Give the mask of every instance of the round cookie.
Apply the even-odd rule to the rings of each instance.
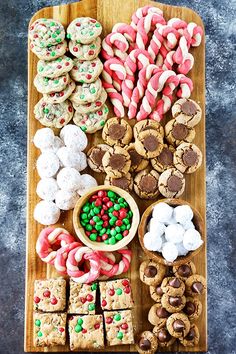
[[[199,123],[201,119],[202,113],[201,107],[194,101],[190,99],[182,98],[175,102],[175,103],[172,107],[172,114],[173,118],[175,118],[177,122],[182,124],[186,124],[190,127],[193,127]]]
[[[163,146],[163,138],[157,131],[149,129],[150,130],[146,130],[139,133],[138,137],[135,141],[135,148],[138,153],[142,156],[147,159],[156,157],[157,156],[161,153]]]
[[[35,134],[33,140],[34,145],[39,149],[41,150],[51,148],[51,147],[54,143],[55,136],[53,130],[49,128],[40,128],[42,129],[38,129]]]
[[[182,339],[180,339],[180,342],[183,346],[188,347],[193,347],[198,345],[200,337],[199,331],[197,326],[195,325],[197,324],[191,324],[190,329],[187,335]]]
[[[156,284],[160,284],[165,275],[166,269],[167,268],[163,265],[150,260],[151,261],[143,261],[140,265],[139,274],[140,272],[140,277],[141,281],[150,286],[150,285],[155,286]]]
[[[85,174],[81,175],[79,188],[77,190],[77,194],[80,194],[78,195],[83,196],[89,189],[97,186],[98,184],[95,178],[92,176],[88,174]]]
[[[172,198],[181,196],[183,194],[185,187],[185,179],[182,173],[176,169],[172,168],[165,170],[161,175],[160,175],[158,183],[158,187],[160,192],[164,197],[168,198]]]
[[[167,320],[167,319],[170,315],[170,313],[164,308],[163,308],[161,304],[154,304],[150,309],[148,315],[148,321],[158,329],[165,327]]]
[[[86,104],[91,102],[95,102],[101,94],[102,88],[102,84],[100,79],[99,78],[94,82],[89,84],[85,83],[81,85],[76,85],[76,87],[70,98],[71,101],[77,104]]]
[[[88,139],[86,135],[80,128],[75,125],[71,124],[67,125],[61,129],[60,133],[60,137],[66,146],[78,151],[82,151],[86,148],[88,143]]]
[[[69,50],[78,60],[82,61],[89,60],[89,61],[93,60],[98,57],[99,54],[101,49],[101,38],[99,37],[97,37],[94,41],[89,44],[81,44],[76,41],[70,41],[69,44]]]
[[[70,97],[71,93],[73,92],[75,88],[75,84],[73,80],[71,80],[62,91],[58,92],[52,92],[48,94],[43,94],[43,97],[46,102],[51,103],[59,103],[63,102]]]
[[[102,137],[105,142],[109,145],[111,146],[115,145],[119,145],[123,146],[129,144],[132,138],[132,129],[130,125],[123,119],[117,118],[118,117],[113,117],[108,120],[105,125],[102,132]]]
[[[189,261],[185,263],[178,266],[173,266],[173,271],[174,275],[184,281],[187,280],[188,277],[196,273],[196,268],[193,262],[191,261]]]
[[[49,78],[43,77],[38,74],[35,76],[34,81],[34,86],[36,87],[37,91],[43,94],[47,94],[55,92],[59,92],[66,88],[66,87],[69,82],[70,78],[68,73],[56,78]]]
[[[60,209],[56,206],[54,202],[50,201],[42,200],[35,206],[34,213],[34,219],[38,222],[43,225],[49,225],[57,223],[60,217]]]
[[[173,157],[175,150],[173,146],[171,145],[164,144],[161,153],[156,157],[151,159],[151,163],[153,168],[157,171],[161,173],[165,171],[166,169],[174,167],[173,161]]]
[[[64,167],[70,167],[74,168],[79,172],[83,170],[87,167],[87,161],[86,154],[81,151],[79,151],[70,147],[64,146],[57,151],[57,155],[61,163]]]
[[[161,303],[161,298],[163,294],[163,292],[161,288],[161,284],[156,285],[152,286],[149,287],[150,295],[153,300],[158,303]]]
[[[145,199],[154,199],[159,194],[158,183],[159,178],[159,174],[154,170],[148,171],[150,170],[146,169],[137,173],[134,179],[134,190],[135,192],[140,198]]]
[[[187,297],[186,299],[186,303],[184,308],[183,311],[188,317],[190,321],[194,321],[199,318],[202,312],[202,304],[198,298],[196,297]]]
[[[41,152],[52,152],[57,153],[58,150],[63,146],[64,146],[64,145],[61,139],[57,136],[55,136],[54,139],[53,144],[48,147],[44,149],[41,149]]]
[[[104,88],[103,87],[100,95],[96,101],[90,103],[84,104],[78,104],[74,102],[72,102],[74,109],[78,112],[82,114],[85,114],[89,112],[95,112],[99,110],[105,103],[107,98],[107,94]]]
[[[94,112],[90,112],[82,114],[77,111],[76,110],[74,116],[73,120],[75,124],[81,128],[84,132],[89,133],[93,133],[103,128],[104,125],[109,111],[105,103],[99,110]]]
[[[173,313],[180,312],[185,306],[186,302],[186,298],[184,295],[180,296],[174,296],[166,294],[164,294],[161,299],[161,304],[168,312]]]
[[[61,169],[57,175],[57,182],[60,189],[65,190],[71,192],[76,192],[80,185],[80,173],[74,168],[69,167],[65,167]]]
[[[69,39],[78,41],[83,44],[87,44],[90,43],[101,34],[102,31],[102,27],[100,23],[95,19],[88,17],[80,17],[75,19],[71,22],[67,28],[67,38]]]
[[[114,178],[108,175],[106,175],[106,177],[104,181],[104,184],[107,185],[115,186],[125,190],[128,192],[132,191],[133,187],[133,179],[130,173],[128,172],[127,174],[119,178]]]
[[[194,172],[201,166],[202,162],[202,154],[200,149],[194,144],[186,143],[181,143],[177,148],[174,154],[174,164],[175,166],[180,172],[189,174]]]
[[[55,203],[59,209],[60,208],[62,210],[70,210],[74,208],[76,203],[79,198],[78,194],[75,192],[67,191],[63,190],[59,190],[56,194]]]
[[[195,137],[195,129],[184,124],[180,123],[178,123],[175,119],[171,119],[165,126],[165,137],[168,143],[174,146],[177,146],[184,142],[185,142],[189,143],[193,141]]]
[[[158,343],[160,347],[170,347],[174,343],[176,339],[170,335],[166,328],[158,328],[158,326],[155,326],[153,329],[153,334],[157,337]]]
[[[41,98],[39,102],[35,105],[34,110],[35,118],[43,125],[49,127],[57,128],[61,128],[67,124],[69,123],[73,116],[73,111],[74,111],[70,101],[68,100],[65,101],[61,103],[55,103],[57,104],[49,103],[45,102],[44,98]]]
[[[136,348],[139,354],[151,354],[155,353],[158,347],[158,344],[156,336],[151,332],[149,331],[143,331],[138,337],[136,343]]]
[[[39,181],[37,185],[36,192],[39,197],[44,200],[51,201],[55,200],[56,193],[58,190],[59,189],[56,181],[54,178],[50,177],[51,178],[43,178]]]
[[[126,175],[129,171],[131,163],[129,155],[127,151],[123,148],[119,146],[114,146],[109,149],[104,155],[102,161],[104,168],[105,171],[110,177],[115,178],[119,178]]]
[[[164,136],[164,130],[160,123],[156,121],[149,119],[144,119],[146,120],[142,120],[136,123],[133,128],[134,138],[137,139],[139,138],[139,133],[140,133],[146,130],[154,130],[158,132],[163,138]]]
[[[63,25],[58,21],[53,19],[41,18],[35,21],[30,25],[29,30],[29,37],[32,42],[38,46],[42,48],[57,44],[62,42],[65,38],[65,31]]]
[[[36,166],[37,170],[38,173],[41,178],[47,178],[54,177],[57,173],[59,169],[60,165],[60,162],[56,154],[52,152],[44,152],[46,153],[42,153],[38,158],[36,162]]]
[[[128,151],[128,152],[130,156],[131,162],[130,172],[138,172],[143,170],[146,168],[147,168],[149,162],[140,155],[135,149],[135,145],[134,143],[130,143],[129,145],[124,148]]]
[[[109,146],[105,144],[99,144],[95,146],[92,146],[89,150],[87,154],[88,162],[89,167],[94,171],[100,173],[100,172],[104,172],[104,168],[102,164],[102,159],[105,153],[105,152],[109,150],[110,146]]]
[[[37,72],[40,76],[50,78],[55,78],[60,76],[68,72],[72,69],[73,65],[73,60],[65,55],[63,56],[51,61],[39,60],[37,64]]]
[[[202,295],[205,293],[206,289],[206,281],[204,277],[200,275],[196,274],[194,274],[187,279],[185,283],[186,287],[186,294],[189,296],[195,296]]]
[[[31,42],[30,44],[30,48],[33,53],[40,59],[46,61],[51,61],[62,56],[66,53],[67,49],[67,42],[65,39],[62,43],[48,47],[46,47],[42,48],[38,46]]]
[[[163,279],[161,286],[163,293],[172,296],[181,296],[184,294],[185,290],[185,286],[184,282],[180,279],[176,277],[167,277]]]
[[[83,83],[89,83],[93,82],[98,78],[101,73],[103,69],[103,65],[99,58],[95,58],[97,59],[86,61],[82,61],[78,59],[74,59],[74,64],[70,72],[70,75],[72,79],[78,82]]]
[[[175,337],[176,338],[183,339],[188,333],[190,329],[190,323],[188,318],[185,314],[181,313],[174,313],[168,318],[166,323],[167,329],[171,336]]]

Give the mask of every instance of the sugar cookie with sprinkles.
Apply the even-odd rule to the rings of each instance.
[[[85,104],[78,104],[74,102],[72,102],[72,104],[75,110],[80,113],[83,114],[85,114],[89,112],[95,112],[101,109],[101,108],[104,104],[105,103],[107,98],[107,94],[104,88],[102,88],[101,94],[96,101]]]
[[[67,42],[65,39],[64,41],[56,45],[53,45],[49,47],[46,47],[42,48],[38,46],[31,42],[30,44],[30,48],[33,53],[40,59],[46,61],[51,61],[56,59],[62,56],[66,53],[67,49]]]
[[[89,60],[93,60],[98,57],[99,54],[101,49],[101,38],[99,37],[97,37],[94,41],[88,44],[80,44],[79,42],[71,40],[69,43],[69,51],[77,58],[81,61]]]
[[[64,89],[59,92],[52,92],[47,94],[43,94],[43,97],[46,102],[51,103],[59,103],[63,102],[70,97],[70,96],[74,90],[76,85],[75,86],[75,82],[72,80],[70,80],[70,81],[66,86]]]
[[[98,78],[95,82],[88,84],[90,83],[84,83],[81,85],[77,85],[73,93],[71,94],[70,99],[73,102],[77,104],[85,104],[93,102],[95,102],[101,94],[102,90],[102,84],[100,79]]]
[[[87,44],[90,43],[101,34],[102,30],[102,27],[100,23],[95,19],[88,17],[79,17],[81,18],[77,18],[70,23],[67,29],[67,38],[69,39],[78,41],[83,44]]]
[[[65,55],[63,56],[51,61],[39,60],[37,64],[37,72],[40,76],[44,77],[53,78],[58,77],[72,70],[73,66],[73,60]]]
[[[48,127],[57,128],[61,128],[67,124],[69,123],[73,116],[73,108],[71,102],[67,100],[61,103],[46,103],[43,97],[35,106],[34,109],[35,118],[43,125]]]
[[[38,74],[35,76],[34,81],[34,86],[36,87],[37,91],[43,94],[47,94],[55,92],[59,92],[65,89],[67,85],[69,82],[70,78],[68,73],[65,74],[55,78],[51,78],[43,77]]]
[[[57,44],[62,42],[65,38],[65,31],[63,25],[58,21],[53,19],[41,18],[36,20],[36,21],[32,23],[29,29],[29,37],[32,42],[38,46],[42,48]]]
[[[104,124],[107,119],[108,112],[109,112],[108,108],[105,103],[101,108],[101,109],[95,112],[89,112],[85,114],[81,114],[77,111],[75,111],[75,112],[73,120],[75,124],[81,128],[84,132],[89,133],[93,133],[103,128]]]
[[[103,65],[99,58],[97,58],[91,61],[90,60],[84,61],[77,59],[74,60],[74,64],[70,72],[70,75],[72,79],[78,82],[83,83],[89,83],[93,82],[98,78],[101,73],[103,69]]]

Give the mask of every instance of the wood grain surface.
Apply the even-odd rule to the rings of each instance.
[[[42,127],[34,117],[33,110],[35,105],[41,97],[33,85],[33,79],[36,74],[37,57],[29,50],[28,55],[28,176],[27,210],[26,273],[25,304],[25,351],[30,352],[58,352],[69,351],[68,340],[66,346],[61,346],[49,348],[34,348],[33,343],[33,288],[35,279],[54,277],[59,276],[53,267],[43,263],[36,254],[35,248],[37,237],[43,226],[34,221],[33,216],[34,207],[39,200],[35,191],[39,178],[35,166],[40,151],[33,146],[32,139],[37,129]],[[120,22],[130,23],[133,12],[139,7],[149,4],[156,6],[162,9],[167,20],[173,17],[179,17],[188,22],[195,22],[203,27],[203,23],[198,15],[190,9],[181,7],[176,7],[144,0],[83,0],[83,1],[71,4],[45,8],[37,12],[30,21],[43,17],[58,19],[66,27],[75,17],[88,16],[97,18],[103,26],[103,36],[109,33],[115,23]],[[204,220],[204,230],[206,234],[206,209],[205,146],[205,37],[200,46],[191,50],[195,59],[195,64],[188,76],[193,80],[194,88],[191,98],[199,102],[203,110],[203,116],[201,122],[196,128],[196,135],[195,142],[203,152],[203,163],[200,169],[194,174],[186,176],[186,189],[181,198],[192,204],[201,214]],[[148,311],[154,302],[150,299],[148,286],[140,282],[138,271],[140,262],[145,258],[136,235],[131,244],[133,254],[131,267],[127,275],[130,277],[135,304],[133,312],[135,334],[152,327],[147,320]],[[207,351],[207,295],[201,298],[203,303],[203,312],[197,323],[200,333],[200,340],[199,345],[193,348],[185,348],[177,344],[170,348],[162,349],[158,348],[158,351]],[[201,251],[193,260],[196,265],[198,273],[206,276],[207,265],[206,252],[206,241]],[[72,211],[63,213],[57,225],[62,225],[74,234],[72,223]],[[111,352],[135,352],[135,346],[121,346],[107,347],[102,351]],[[89,147],[101,142],[101,132],[89,136]],[[141,214],[152,201],[144,201],[135,196]],[[104,176],[90,171],[99,182],[103,185]],[[113,117],[112,108],[109,114]],[[171,118],[168,113],[166,119]]]

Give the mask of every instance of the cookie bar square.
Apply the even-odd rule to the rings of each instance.
[[[34,345],[37,347],[41,347],[59,345],[65,345],[66,339],[66,313],[37,313],[35,312],[33,316],[34,322]]]
[[[74,316],[70,316],[68,324],[69,328],[69,336],[70,348],[71,350],[82,349],[96,349],[103,348],[104,346],[103,318],[102,315],[86,315],[82,316],[76,315]]]
[[[70,292],[68,309],[68,313],[73,314],[95,314],[96,292],[97,287],[97,283],[90,284],[92,285],[76,283],[71,278],[70,283]]]
[[[35,280],[34,287],[34,310],[38,311],[47,312],[57,312],[64,311],[66,304],[66,283],[65,279],[61,278],[54,278],[56,279]]]
[[[133,329],[132,320],[132,314],[131,310],[125,310],[123,311],[105,311],[104,313],[105,325],[106,337],[108,345],[112,346],[115,345],[128,344],[132,344],[134,341]]]
[[[119,279],[112,281],[103,282],[99,283],[101,300],[101,305],[103,310],[111,310],[133,308],[133,303],[130,283],[128,279],[124,278],[126,279]]]

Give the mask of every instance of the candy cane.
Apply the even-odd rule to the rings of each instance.
[[[129,44],[125,36],[120,33],[110,33],[103,39],[102,43],[102,47],[101,54],[104,59],[109,59],[113,57],[119,53],[119,52],[124,53],[128,50],[129,46]],[[120,50],[115,52],[115,48],[116,49]],[[121,59],[123,60],[123,55]]]
[[[57,251],[55,260],[54,265],[57,271],[61,273],[62,274],[66,275],[67,273],[66,260],[67,262],[68,254],[74,249],[80,247],[82,247],[82,244],[78,242],[75,242],[68,244]]]
[[[181,35],[181,30],[185,30],[183,29],[187,28],[187,23],[185,21],[178,18],[174,18],[170,19],[167,23],[167,25],[172,27],[180,32]]]
[[[139,8],[136,11],[132,16],[131,28],[132,27],[135,29],[137,29],[137,24],[141,18],[145,17],[148,14],[155,13],[160,15],[163,16],[163,11],[160,9],[156,7],[154,7],[150,5],[146,5],[146,6]]]
[[[123,98],[121,94],[117,92],[117,91],[113,86],[113,85],[108,83],[103,80],[102,79],[102,84],[106,91],[112,103],[114,112],[117,117],[124,117],[125,113],[124,108]]]
[[[196,47],[200,45],[201,43],[203,33],[203,29],[195,23],[194,22],[190,22],[187,26],[187,30],[189,33],[191,37],[191,46]]]
[[[185,75],[191,70],[194,64],[194,58],[191,53],[188,53],[185,60],[182,64],[179,64],[177,68],[177,72]],[[175,51],[170,51],[167,55],[164,61],[164,63],[162,67],[163,70],[171,70],[174,64],[173,57]]]
[[[107,82],[108,84],[112,84],[116,90],[121,91],[121,84],[124,79],[125,79],[126,75],[126,71],[123,64],[120,60],[115,58],[111,58],[104,63],[102,75],[103,81]]]
[[[162,16],[158,14],[152,13],[140,19],[137,25],[137,29],[136,42],[138,48],[141,49],[145,49],[146,45],[147,44],[149,39],[148,35],[152,28],[158,24],[162,24],[162,25],[166,24],[166,20]]]
[[[132,26],[125,23],[118,23],[113,26],[112,31],[114,33],[121,33],[126,39],[129,43],[134,43],[136,39],[136,32]]]
[[[180,78],[179,85],[180,87],[176,94],[178,98],[189,98],[191,95],[192,90],[193,92],[193,83],[191,79],[182,74],[178,74],[179,80]]]
[[[101,268],[101,275],[104,275],[108,277],[111,277],[119,275],[128,271],[129,267],[130,267],[131,257],[132,252],[126,247],[124,248],[117,251],[117,252],[122,255],[122,258],[120,262],[112,265],[109,270],[106,268]]]

